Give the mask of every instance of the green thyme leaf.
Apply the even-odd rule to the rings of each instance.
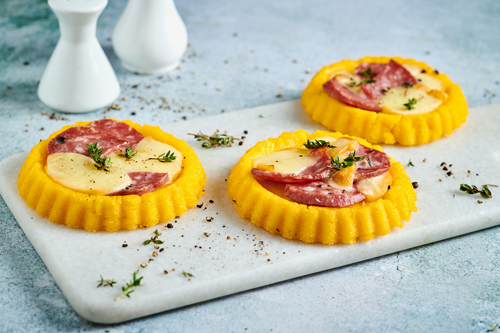
[[[110,157],[101,157],[102,152],[104,148],[98,149],[97,148],[98,142],[93,143],[95,144],[90,145],[86,145],[87,147],[88,153],[95,163],[94,165],[98,170],[109,171],[109,169],[112,163]]]
[[[359,71],[359,74],[364,76],[368,76],[368,77],[372,75],[372,70],[370,66],[368,69],[363,71]]]
[[[407,111],[408,110],[415,109],[415,107],[413,105],[417,104],[417,100],[414,98],[410,98],[412,99],[408,99],[408,103],[404,103],[403,106],[405,106]]]
[[[401,85],[404,86],[402,87],[408,88],[412,87],[414,85],[412,81],[413,80],[409,80]]]
[[[125,157],[127,159],[132,159],[137,153],[137,151],[134,151],[129,148],[131,147],[128,147],[124,150],[126,151],[120,151],[122,152],[118,155]]]
[[[339,155],[334,158],[330,155],[330,160],[333,167],[336,171],[333,175],[334,175],[343,168],[346,168],[352,166],[357,162],[362,160],[366,157],[364,156],[355,156],[355,152],[353,152],[341,162],[340,163]]]
[[[234,140],[240,140],[226,134],[223,134],[216,132],[212,135],[206,135],[200,132],[199,134],[188,133],[188,135],[194,135],[197,140],[197,141],[202,142],[202,148],[208,149],[209,148],[214,148],[220,146],[224,146],[231,147]]]
[[[108,280],[110,279],[104,279],[101,274],[100,276],[100,280],[96,281],[98,282],[97,288],[102,287],[100,286],[104,287],[108,286],[113,287],[113,285],[117,282],[113,280],[115,279]]]
[[[492,198],[492,194],[489,188],[489,186],[498,187],[497,185],[488,184],[482,185],[482,189],[481,190],[476,186],[475,185],[461,184],[460,187],[460,191],[462,191],[468,194],[475,194],[479,193],[484,199]]]
[[[157,238],[162,235],[158,230],[157,228],[154,232],[155,236],[151,237],[150,239],[143,242],[142,245],[145,245],[143,246],[150,244],[152,241],[155,244],[161,244],[165,243]]]
[[[408,167],[412,166],[410,167],[414,167],[413,163],[412,163],[411,159],[410,159],[407,165]]]
[[[174,152],[171,152],[170,150],[166,153],[164,153],[159,156],[158,159],[161,162],[172,162],[176,159],[176,155],[175,157]]]
[[[323,147],[334,148],[336,147],[332,145],[330,145],[327,141],[321,140],[317,140],[317,139],[313,141],[307,140],[307,142],[303,144],[307,149],[315,149]]]
[[[138,270],[133,273],[133,278],[131,282],[127,283],[127,285],[122,287],[122,294],[118,296],[118,297],[114,299],[115,301],[119,299],[124,296],[130,298],[130,294],[136,290],[132,289],[135,287],[142,286],[141,283],[141,279],[142,281],[143,277],[137,278],[136,274],[140,271]]]
[[[181,273],[185,276],[183,277],[194,277],[194,275],[190,273],[184,271]]]

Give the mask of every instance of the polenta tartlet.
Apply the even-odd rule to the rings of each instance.
[[[425,144],[450,134],[464,122],[468,113],[466,100],[461,88],[450,80],[448,76],[433,69],[424,63],[411,59],[396,57],[374,57],[368,56],[358,60],[344,60],[322,68],[313,78],[302,94],[302,103],[306,112],[317,122],[332,130],[360,137],[374,143],[412,145]]]
[[[64,127],[36,145],[31,151],[20,171],[17,184],[20,196],[26,200],[26,204],[51,221],[75,228],[82,228],[88,231],[108,231],[129,230],[141,227],[148,227],[174,218],[181,215],[196,204],[199,197],[204,194],[203,187],[206,183],[206,176],[202,166],[194,151],[184,141],[164,132],[158,127],[137,124],[129,120],[121,121],[107,119],[93,122],[81,122]]]
[[[404,227],[403,221],[409,221],[412,212],[417,211],[415,190],[402,165],[386,155],[379,146],[373,146],[364,140],[338,133],[319,131],[309,134],[302,129],[292,133],[285,132],[277,138],[272,138],[258,143],[244,154],[232,170],[228,182],[228,193],[240,215],[272,233],[278,233],[287,238],[300,240],[308,243],[315,242],[326,244],[344,243],[348,244],[372,239],[376,236],[386,235],[393,227]]]

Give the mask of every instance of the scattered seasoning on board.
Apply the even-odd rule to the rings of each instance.
[[[213,135],[207,135],[200,132],[198,134],[190,133],[186,133],[189,135],[193,135],[198,142],[203,142],[201,146],[206,149],[218,147],[223,146],[230,147],[234,140],[240,140],[224,133],[224,134],[219,133],[219,131],[215,131]]]
[[[130,295],[134,290],[135,292],[134,287],[141,286],[141,279],[142,281],[143,277],[138,278],[137,279],[136,274],[140,271],[138,270],[133,273],[133,277],[132,281],[122,288],[122,294],[115,298],[114,300],[116,301],[122,297],[125,296],[129,298],[130,298]]]
[[[417,189],[419,185],[418,186],[418,182],[412,182],[412,185],[414,189]]]
[[[479,193],[483,198],[488,199],[493,197],[489,188],[490,186],[494,187],[498,187],[498,185],[488,184],[486,184],[482,185],[482,189],[477,189],[479,188],[474,185],[462,184],[460,184],[460,191],[462,191],[468,194],[475,194]]]
[[[210,235],[210,233],[208,232],[204,232],[204,235],[207,237],[211,236]]]
[[[211,217],[207,216],[206,219],[207,222],[211,222],[213,219],[213,217]]]
[[[154,233],[156,235],[145,241],[141,244],[144,246],[150,244],[152,241],[155,244],[163,244],[163,241],[159,240],[158,237],[161,236],[161,233],[158,232],[158,229],[156,229]]]
[[[114,279],[104,279],[101,274],[100,276],[100,280],[96,281],[98,282],[97,288],[101,287],[106,287],[108,286],[113,287],[114,284],[116,284],[116,280],[115,282]]]
[[[122,244],[123,249],[124,248],[128,247],[128,244]]]
[[[194,277],[194,276],[193,274],[188,272],[182,271],[182,275],[185,277]]]

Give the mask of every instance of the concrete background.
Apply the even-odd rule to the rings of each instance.
[[[18,152],[29,151],[36,143],[64,125],[78,121],[112,117],[150,124],[170,124],[199,117],[298,98],[312,76],[323,66],[344,58],[356,59],[366,55],[397,55],[419,59],[446,73],[462,87],[470,107],[499,102],[500,58],[500,2],[492,0],[476,1],[372,1],[290,0],[218,1],[196,0],[176,1],[177,8],[187,27],[190,44],[179,69],[163,75],[134,75],[122,67],[111,46],[112,31],[127,1],[111,0],[98,21],[97,36],[120,81],[122,92],[117,102],[121,110],[101,110],[84,114],[55,114],[55,120],[49,117],[53,112],[39,101],[36,94],[37,84],[59,37],[58,21],[45,1],[1,0],[0,8],[0,160]],[[495,228],[348,266],[117,325],[108,326],[92,324],[78,316],[70,306],[1,198],[0,200],[0,331],[178,332],[247,332],[359,331],[382,332],[483,332],[500,322],[500,267],[500,228]],[[166,97],[170,109],[159,108],[161,95]]]

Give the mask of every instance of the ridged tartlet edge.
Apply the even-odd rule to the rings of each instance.
[[[415,202],[417,198],[414,188],[401,163],[394,161],[391,157],[391,167],[389,171],[393,179],[391,187],[383,197],[373,202],[364,202],[342,208],[334,208],[313,206],[292,202],[276,195],[262,187],[250,172],[255,159],[281,149],[301,147],[305,141],[325,136],[338,137],[351,137],[338,133],[333,133],[325,131],[319,131],[309,134],[303,129],[292,133],[286,132],[275,138],[261,141],[247,151],[233,168],[228,179],[228,194],[239,214],[244,218],[249,218],[251,222],[273,233],[278,233],[286,238],[299,240],[309,243],[316,242],[326,244],[344,243],[348,245],[359,240],[364,241],[372,239],[376,236],[386,235],[395,227],[403,227],[403,221],[409,221],[412,212],[417,212]],[[359,139],[359,143],[371,148],[382,151],[381,147],[372,145],[363,139]]]
[[[367,56],[357,60],[343,60],[324,67],[315,75],[303,92],[301,101],[306,113],[315,121],[332,130],[363,138],[374,143],[410,145],[419,145],[437,140],[446,135],[450,135],[454,129],[459,128],[466,120],[468,109],[466,99],[459,85],[452,82],[446,74],[434,72],[433,68],[422,62],[410,58],[379,56],[381,57]],[[442,81],[445,85],[445,91],[449,98],[435,110],[425,114],[403,116],[369,111],[347,105],[329,96],[323,89],[323,84],[328,81],[333,73],[341,70],[352,71],[361,63],[366,62],[388,63],[392,59],[401,64],[412,64],[418,66]]]
[[[32,148],[19,173],[17,184],[20,196],[26,200],[26,204],[38,213],[53,222],[63,224],[75,228],[82,228],[88,231],[97,231],[104,230],[109,231],[130,230],[142,227],[149,227],[159,223],[168,221],[185,213],[187,209],[196,205],[197,201],[204,193],[203,187],[206,183],[206,175],[201,163],[192,148],[188,146],[186,142],[162,131],[158,126],[140,125],[129,120],[116,120],[126,123],[145,136],[150,136],[156,140],[170,145],[183,154],[183,169],[181,173],[173,183],[166,185],[152,192],[141,195],[114,196],[90,195],[67,188],[52,180],[44,171],[47,158],[47,146],[51,139],[71,127],[78,126],[85,126],[91,122],[77,122],[51,134],[49,138],[41,141]]]

